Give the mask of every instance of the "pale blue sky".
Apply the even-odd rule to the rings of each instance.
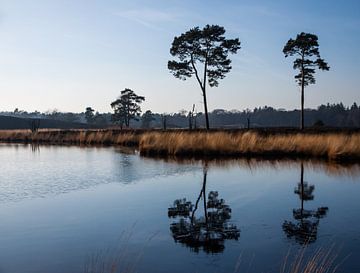
[[[217,88],[208,89],[209,109],[242,109],[268,105],[278,108],[294,109],[299,107],[299,90],[293,78],[292,60],[283,56],[282,49],[288,39],[303,31],[318,34],[321,55],[331,66],[330,72],[317,72],[317,84],[307,88],[305,99],[306,107],[314,107],[322,103],[342,102],[346,105],[360,101],[359,89],[360,1],[315,0],[291,1],[268,1],[156,0],[150,1],[140,0],[126,1],[116,0],[0,0],[0,110],[13,110],[17,107],[29,111],[54,109],[79,112],[90,106],[101,112],[111,111],[110,104],[126,86],[147,98],[141,109],[157,112],[176,112],[181,109],[190,109],[195,102],[199,111],[203,110],[201,92],[194,77],[184,82],[173,77],[167,69],[167,62],[170,58],[169,49],[174,37],[195,26],[202,27],[206,24],[217,24],[225,27],[227,37],[240,39],[242,48],[237,55],[231,57],[233,61],[233,69]]]

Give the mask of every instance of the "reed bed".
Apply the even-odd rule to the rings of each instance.
[[[0,141],[5,142],[14,142],[37,143],[62,144],[91,145],[114,145],[137,146],[139,142],[140,132],[133,130],[129,131],[113,130],[55,130],[43,129],[33,133],[29,130],[0,130]]]
[[[303,133],[271,134],[265,135],[252,131],[235,133],[229,132],[203,132],[199,133],[183,132],[168,132],[160,133],[158,132],[148,133],[141,136],[139,145],[140,153],[148,155],[165,155],[180,156],[184,155],[203,156],[265,156],[276,157],[280,156],[297,157],[312,157],[332,159],[336,160],[347,159],[360,159],[360,133],[330,133],[312,134]]]
[[[199,157],[249,157],[253,156],[270,157],[298,157],[321,158],[332,160],[360,160],[360,131],[350,132],[301,132],[297,131],[289,132],[273,131],[269,133],[253,130],[223,131],[189,131],[183,130],[161,131],[133,130],[108,130],[40,130],[32,134],[29,130],[0,130],[0,141],[9,142],[64,144],[99,145],[114,145],[135,146],[139,148],[141,154],[151,156]]]

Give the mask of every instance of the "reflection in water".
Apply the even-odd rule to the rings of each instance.
[[[254,171],[263,172],[264,169],[277,170],[290,169],[297,168],[299,161],[295,159],[275,159],[249,158],[227,159],[219,159],[214,158],[206,160],[209,167],[216,168],[226,168],[230,169],[238,166],[239,168]],[[354,181],[358,181],[358,177],[360,176],[360,164],[357,162],[330,162],[322,160],[310,159],[303,162],[304,167],[312,171],[319,172],[323,172],[330,176],[338,176],[353,177]],[[198,165],[202,160],[192,159],[188,159],[172,157],[168,157],[164,158],[156,158],[161,161],[185,165]]]
[[[39,145],[33,143],[31,144],[0,144],[0,164],[1,168],[0,177],[0,203],[9,202],[17,202],[26,199],[42,198],[86,189],[110,183],[133,184],[146,179],[154,179],[155,177],[176,176],[191,172],[198,171],[202,167],[198,165],[181,165],[169,162],[161,162],[154,160],[139,157],[134,150],[128,149],[121,149],[109,147],[84,147],[61,145]]]
[[[316,241],[317,237],[317,231],[320,219],[326,216],[329,207],[321,207],[314,210],[308,210],[304,209],[304,201],[310,201],[314,199],[313,193],[315,189],[315,185],[310,185],[303,180],[304,174],[304,166],[301,162],[301,177],[300,181],[294,191],[295,194],[299,195],[301,202],[301,208],[297,209],[293,209],[293,216],[296,221],[295,223],[285,220],[282,227],[288,238],[295,238],[295,241],[302,245],[311,243]]]
[[[40,145],[37,143],[32,143],[30,144],[31,146],[31,151],[34,153],[40,153]]]
[[[229,223],[231,216],[231,208],[225,204],[225,199],[218,199],[218,191],[210,191],[207,197],[206,193],[207,165],[205,164],[203,171],[203,185],[195,204],[195,205],[185,199],[179,199],[174,201],[174,205],[168,209],[168,217],[177,219],[171,224],[170,228],[174,240],[185,245],[195,252],[199,252],[201,249],[207,253],[221,253],[224,249],[224,241],[227,239],[233,239],[238,240],[241,231],[234,225]],[[198,209],[201,198],[203,202],[204,216],[196,218],[195,213]]]
[[[141,180],[150,178],[166,176],[181,175],[190,172],[196,171],[200,169],[200,167],[196,165],[187,165],[183,166],[175,163],[176,162],[163,162],[137,156],[136,154],[127,154],[117,153],[114,161],[116,165],[116,175],[123,184],[130,184]]]

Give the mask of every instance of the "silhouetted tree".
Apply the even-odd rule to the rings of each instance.
[[[94,109],[90,108],[92,107],[87,107],[85,111],[85,118],[88,124],[89,123],[93,123],[94,121]]]
[[[297,57],[294,62],[293,68],[299,70],[299,74],[294,77],[301,88],[301,123],[300,128],[304,129],[304,87],[310,84],[315,84],[315,68],[322,70],[329,70],[328,64],[320,57],[318,39],[317,35],[301,32],[303,33],[298,34],[295,40],[293,39],[288,40],[287,44],[284,46],[283,51],[286,57],[291,56],[295,56]]]
[[[167,115],[165,114],[164,113],[161,117],[162,126],[163,130],[166,130],[167,128]]]
[[[350,109],[351,110],[357,110],[358,108],[357,104],[358,103],[354,102]]]
[[[322,120],[318,120],[314,122],[313,126],[316,127],[323,127],[324,125],[323,121]]]
[[[141,126],[143,127],[141,128],[150,128],[151,122],[155,120],[154,116],[151,110],[147,110],[142,116],[141,120],[142,122]]]
[[[30,123],[30,129],[32,133],[36,133],[39,130],[40,126],[40,119],[32,119]]]
[[[189,111],[188,115],[189,123],[189,130],[192,130],[194,127],[196,130],[196,120],[195,122],[196,117],[194,115],[195,108],[195,104],[193,104],[192,111]]]
[[[208,82],[210,87],[218,86],[218,80],[224,78],[226,73],[228,73],[231,69],[231,61],[228,57],[229,53],[235,54],[240,48],[240,43],[239,39],[225,39],[224,35],[226,30],[222,27],[217,25],[206,25],[202,30],[198,27],[193,28],[177,37],[174,38],[170,51],[171,55],[179,58],[179,61],[172,60],[168,62],[168,69],[172,72],[174,76],[180,79],[185,80],[194,74],[201,88],[203,97],[206,123],[206,128],[209,129],[209,123],[206,93],[206,86]],[[204,75],[200,75],[201,71],[199,67],[199,64],[203,65],[202,71]]]
[[[94,124],[100,125],[104,126],[108,124],[108,120],[107,118],[108,114],[102,114],[97,111],[94,116],[93,121]]]
[[[122,91],[120,96],[118,99],[111,103],[111,106],[114,110],[113,121],[121,125],[125,124],[126,127],[129,127],[130,121],[132,119],[137,119],[141,112],[140,104],[145,101],[145,97],[136,95],[134,91],[127,88]]]

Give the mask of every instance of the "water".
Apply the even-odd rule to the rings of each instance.
[[[304,244],[308,245],[305,256],[310,255],[318,250],[336,255],[334,264],[340,264],[338,272],[360,272],[360,205],[358,198],[360,191],[360,165],[343,166],[322,164],[318,162],[283,162],[246,160],[209,162],[191,161],[180,162],[143,158],[130,150],[115,148],[85,148],[77,147],[9,145],[1,144],[0,151],[0,273],[33,272],[91,272],[103,265],[116,264],[119,271],[134,272],[279,272],[285,263],[289,264]],[[173,201],[185,198],[189,209],[192,204],[192,211],[175,209]],[[205,220],[205,208],[212,216]],[[204,206],[204,197],[213,202]],[[197,202],[197,209],[191,218]]]

